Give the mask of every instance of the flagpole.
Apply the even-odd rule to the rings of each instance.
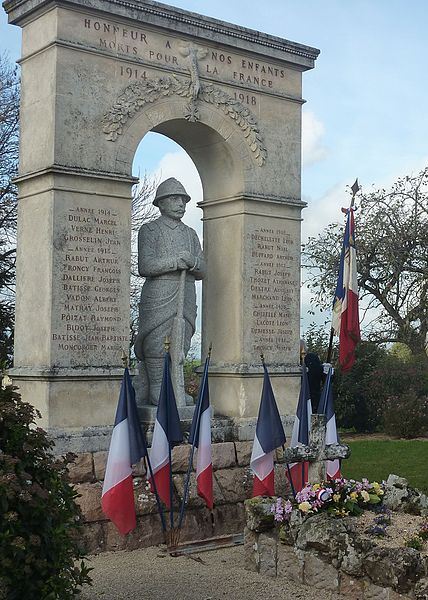
[[[169,471],[169,478],[170,514],[170,529],[172,533],[174,526],[174,520],[173,497],[173,490],[172,467],[171,445],[170,438],[170,433],[169,412],[170,414],[169,405],[171,400],[169,392],[169,388],[167,388],[166,392],[166,409],[167,429],[168,449]],[[170,341],[168,337],[166,337],[164,347],[165,345],[165,350],[168,369],[169,371],[170,361],[169,353],[170,347]]]
[[[195,426],[195,434],[193,437],[192,445],[186,477],[186,481],[182,500],[178,530],[180,530],[184,516],[185,507],[188,494],[190,479],[190,474],[192,469],[196,438],[200,423],[202,404],[203,396],[208,375],[208,368],[211,356],[212,345],[210,345],[207,357],[205,361],[203,381],[201,383],[200,392],[198,397],[196,421]]]
[[[144,434],[141,440],[145,454],[143,458],[144,465],[147,473],[147,469],[149,471],[156,499],[157,506],[159,515],[161,520],[162,529],[165,534],[166,532],[166,525],[163,510],[158,492],[156,483],[152,469],[151,463],[146,442]],[[125,371],[129,366],[129,359],[124,349],[122,349],[122,358],[121,356]]]
[[[359,190],[358,177],[352,186],[351,185],[352,196],[350,204],[349,209],[342,209],[342,212],[346,212],[346,214],[349,214],[349,211],[353,209],[356,194]],[[334,331],[333,327],[331,327],[329,343],[326,360],[326,363],[331,363],[333,343]]]

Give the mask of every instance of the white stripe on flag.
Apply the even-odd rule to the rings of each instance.
[[[164,430],[156,418],[153,434],[152,443],[150,451],[150,460],[152,468],[154,474],[167,464],[169,461],[169,444]],[[150,473],[148,473],[146,478],[150,479]]]
[[[132,472],[130,464],[130,450],[128,426],[128,422],[126,418],[113,428],[109,451],[103,487],[102,494],[103,495],[112,488],[128,477]]]
[[[266,454],[261,446],[256,434],[254,438],[253,448],[252,453],[250,464],[251,469],[258,479],[262,481],[269,475],[273,468],[273,451]]]
[[[197,458],[197,475],[206,469],[210,465],[212,464],[211,437],[211,412],[209,406],[202,414],[200,418],[199,435]]]

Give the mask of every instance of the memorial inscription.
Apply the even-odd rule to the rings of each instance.
[[[247,232],[246,239],[250,260],[247,267],[247,274],[249,285],[248,307],[252,323],[250,330],[252,349],[255,353],[261,349],[265,352],[282,355],[282,361],[289,356],[293,356],[294,349],[290,343],[294,334],[292,326],[299,305],[300,283],[296,277],[298,273],[299,253],[295,238],[283,228],[269,227],[259,227]]]
[[[55,356],[60,356],[62,361],[67,357],[71,367],[77,364],[84,365],[90,353],[98,357],[98,364],[106,364],[106,356],[119,356],[122,348],[128,344],[126,316],[121,313],[120,304],[120,294],[127,279],[129,266],[124,264],[121,258],[124,254],[124,235],[127,225],[121,222],[119,213],[111,208],[78,205],[66,208],[58,221],[58,234],[54,242],[56,250],[55,259],[59,285],[56,290],[58,305],[60,307],[59,316],[52,330],[52,349]]]
[[[240,101],[255,105],[257,101],[256,96],[252,95],[240,97],[240,89],[244,88],[266,92],[290,95],[290,91],[298,97],[300,93],[300,84],[299,73],[278,64],[254,59],[242,54],[222,51],[212,46],[191,45],[192,52],[188,52],[189,45],[181,39],[172,35],[164,35],[147,28],[132,28],[118,22],[91,18],[86,16],[75,17],[70,25],[82,44],[107,52],[114,52],[116,57],[142,63],[149,68],[158,68],[176,71],[188,71],[193,57],[197,56],[199,74],[206,79],[228,84],[238,88],[237,97]],[[143,68],[120,65],[118,72],[120,76],[129,79],[145,79],[156,75]]]

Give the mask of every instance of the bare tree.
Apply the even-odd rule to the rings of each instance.
[[[157,187],[159,182],[155,179],[149,178],[146,173],[138,184],[134,187],[132,201],[131,251],[131,273],[130,296],[131,317],[130,320],[131,346],[133,345],[138,331],[138,326],[139,304],[141,289],[144,281],[138,273],[138,232],[142,224],[149,222],[155,219],[159,216],[159,211],[152,203],[155,193]]]
[[[16,228],[17,222],[17,188],[12,180],[17,175],[19,151],[19,103],[20,93],[19,78],[17,68],[12,66],[6,55],[0,55],[0,367],[8,366],[12,359],[15,289]]]
[[[417,175],[400,178],[389,190],[381,189],[359,195],[358,208],[356,214],[356,233],[358,284],[365,315],[363,322],[365,337],[378,343],[399,342],[406,344],[414,355],[425,354],[428,334],[428,167]],[[336,282],[344,225],[331,224],[316,237],[310,238],[303,250],[303,261],[309,272],[308,285],[313,294],[313,301],[318,307],[326,308],[331,306]]]

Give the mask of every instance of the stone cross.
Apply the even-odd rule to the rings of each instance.
[[[293,463],[308,462],[308,483],[315,483],[326,479],[326,468],[325,461],[330,460],[349,458],[350,454],[349,446],[337,443],[326,445],[326,416],[323,414],[314,414],[311,418],[311,429],[308,446],[302,445],[291,448],[285,448],[279,462],[291,464]]]

